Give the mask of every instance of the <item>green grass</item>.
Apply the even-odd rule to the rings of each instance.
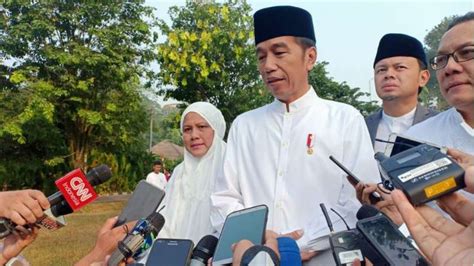
[[[79,260],[91,250],[95,244],[96,236],[99,229],[108,218],[118,215],[126,202],[101,202],[91,204],[87,206],[75,213],[66,216],[67,225],[59,230],[51,232],[45,229],[41,229],[37,239],[23,251],[22,255],[29,261],[32,266],[41,265],[72,265]]]

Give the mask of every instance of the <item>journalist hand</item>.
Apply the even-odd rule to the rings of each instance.
[[[50,205],[47,198],[41,191],[28,189],[30,190],[8,191],[0,192],[0,217],[7,218],[18,225],[24,225],[30,223],[35,223],[37,219],[43,216],[43,210],[48,209]]]
[[[107,220],[97,234],[97,238],[95,246],[92,251],[75,264],[77,266],[85,265],[89,265],[95,262],[99,263],[105,261],[107,256],[111,254],[117,247],[119,241],[123,240],[126,234],[131,230],[132,230],[137,221],[128,222],[124,225],[120,226],[114,228],[115,223],[116,224],[118,217],[112,217]]]
[[[434,265],[472,265],[474,262],[474,221],[471,221],[466,227],[447,218],[442,216],[441,214],[427,206],[413,207],[402,192],[398,190],[393,190],[392,195],[394,201],[415,241],[427,258]]]
[[[29,230],[29,234],[21,234],[23,235],[15,234],[10,234],[4,239],[2,252],[0,256],[0,265],[4,265],[11,259],[19,254],[22,250],[36,239],[38,232],[38,228],[33,226],[30,232]]]
[[[365,184],[361,182],[355,186],[356,194],[358,199],[362,204],[366,204],[374,206],[390,218],[393,222],[399,226],[403,224],[403,219],[395,205],[390,194],[380,189],[378,185],[373,183]],[[368,196],[375,191],[381,196],[382,200],[376,203],[377,204],[372,204]]]

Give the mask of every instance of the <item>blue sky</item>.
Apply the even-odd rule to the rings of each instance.
[[[444,0],[380,1],[371,0],[363,1],[316,0],[310,1],[248,0],[254,11],[265,7],[277,5],[292,5],[307,9],[312,15],[316,34],[318,53],[318,61],[329,61],[328,70],[330,74],[337,82],[345,81],[352,87],[359,87],[367,93],[370,88],[374,92],[372,65],[379,40],[385,34],[391,32],[404,33],[412,36],[423,42],[425,35],[445,17],[453,15],[461,15],[474,10],[474,0]],[[146,4],[157,8],[156,15],[163,19],[169,19],[167,12],[171,5],[183,6],[186,1],[178,0],[173,1],[163,0],[146,0]],[[377,97],[374,93],[372,100]]]

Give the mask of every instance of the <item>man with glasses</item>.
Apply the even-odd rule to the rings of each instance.
[[[427,66],[426,56],[422,44],[417,39],[408,35],[395,33],[390,33],[383,36],[379,43],[374,63],[374,79],[377,95],[383,100],[382,109],[365,118],[375,152],[384,152],[386,143],[374,140],[377,139],[388,140],[390,133],[402,134],[410,127],[438,113],[421,105],[418,101],[418,95],[429,80],[430,76]]]
[[[407,131],[406,135],[440,145],[458,149],[467,153],[474,154],[474,43],[474,12],[470,12],[465,15],[457,18],[449,25],[448,29],[442,37],[439,46],[438,51],[436,56],[430,60],[430,66],[435,70],[441,93],[452,108],[441,113],[436,116],[414,126]]]
[[[430,60],[430,65],[435,71],[442,95],[452,107],[441,113],[409,128],[404,135],[417,139],[439,145],[457,149],[474,156],[474,32],[474,12],[469,12],[463,16],[458,17],[451,23],[441,39],[436,56]],[[364,187],[359,183],[358,198],[364,203],[369,204],[368,195],[376,190],[384,196],[384,201],[376,205],[398,223],[402,222],[401,217],[393,204],[391,197],[381,193],[375,184],[369,184]],[[460,191],[469,199],[474,199],[474,195]],[[442,211],[431,203],[429,204],[439,211]]]

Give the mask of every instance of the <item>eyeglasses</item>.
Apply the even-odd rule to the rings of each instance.
[[[441,54],[434,57],[430,60],[430,65],[433,70],[438,70],[444,68],[448,63],[450,57],[452,56],[455,62],[459,63],[462,62],[468,61],[474,59],[474,45],[469,45],[460,48],[452,53],[448,54]]]

